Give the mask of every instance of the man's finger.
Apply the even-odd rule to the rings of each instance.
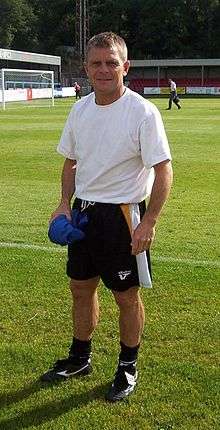
[[[132,242],[132,255],[136,255],[149,249],[151,245],[151,243],[153,239],[149,237],[150,238],[145,238],[138,241],[134,244]]]

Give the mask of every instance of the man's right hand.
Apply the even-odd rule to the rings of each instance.
[[[59,206],[57,208],[51,215],[49,222],[49,224],[57,217],[62,214],[65,215],[66,215],[67,219],[69,219],[71,222],[72,217],[71,216],[71,208],[70,204],[65,202],[61,202]]]

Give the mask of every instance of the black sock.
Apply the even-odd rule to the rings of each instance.
[[[75,362],[75,360],[79,361],[79,363],[86,361],[91,357],[91,339],[87,341],[82,341],[74,337],[73,338],[72,344],[69,351],[69,357],[73,357]]]
[[[139,343],[137,346],[133,347],[129,347],[124,344],[125,343],[120,342],[121,347],[121,351],[119,355],[119,364],[130,366],[134,365],[136,363],[138,355]]]

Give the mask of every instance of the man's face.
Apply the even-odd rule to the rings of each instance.
[[[123,77],[127,75],[130,63],[127,61],[123,61],[120,55],[120,52],[115,45],[114,47],[110,48],[100,48],[92,47],[88,54],[87,62],[85,68],[91,84],[92,85],[97,96],[104,96],[109,98],[113,101],[121,96],[121,91],[123,88]]]

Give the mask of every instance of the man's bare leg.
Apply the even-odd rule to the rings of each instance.
[[[123,292],[113,292],[116,302],[119,308],[120,315],[119,317],[120,339],[126,346],[130,347],[134,347],[140,344],[141,336],[143,332],[144,323],[145,319],[145,313],[143,304],[140,296],[138,287],[133,287]]]
[[[98,322],[99,312],[99,308],[97,294],[97,289],[99,278],[94,278],[84,281],[71,280],[70,284],[73,300],[73,313],[74,335],[71,347],[70,348],[69,355],[66,359],[59,360],[54,363],[53,367],[41,376],[41,380],[45,382],[51,382],[65,380],[73,376],[86,375],[92,371],[91,362],[91,340],[92,334]]]
[[[138,373],[136,366],[139,346],[143,329],[145,316],[144,309],[139,293],[138,287],[133,287],[124,292],[113,292],[117,304],[119,308],[120,316],[119,315],[120,338],[120,342],[121,350],[119,356],[119,361],[117,370],[113,381],[109,390],[106,395],[106,400],[113,402],[121,400],[131,394],[136,386]]]
[[[97,277],[86,280],[81,281],[72,279],[70,282],[70,287],[72,295],[73,301],[72,313],[73,321],[73,329],[74,337],[82,341],[86,341],[91,339],[93,332],[97,325],[99,317],[99,306],[97,293],[97,289],[99,281],[98,277]]]

